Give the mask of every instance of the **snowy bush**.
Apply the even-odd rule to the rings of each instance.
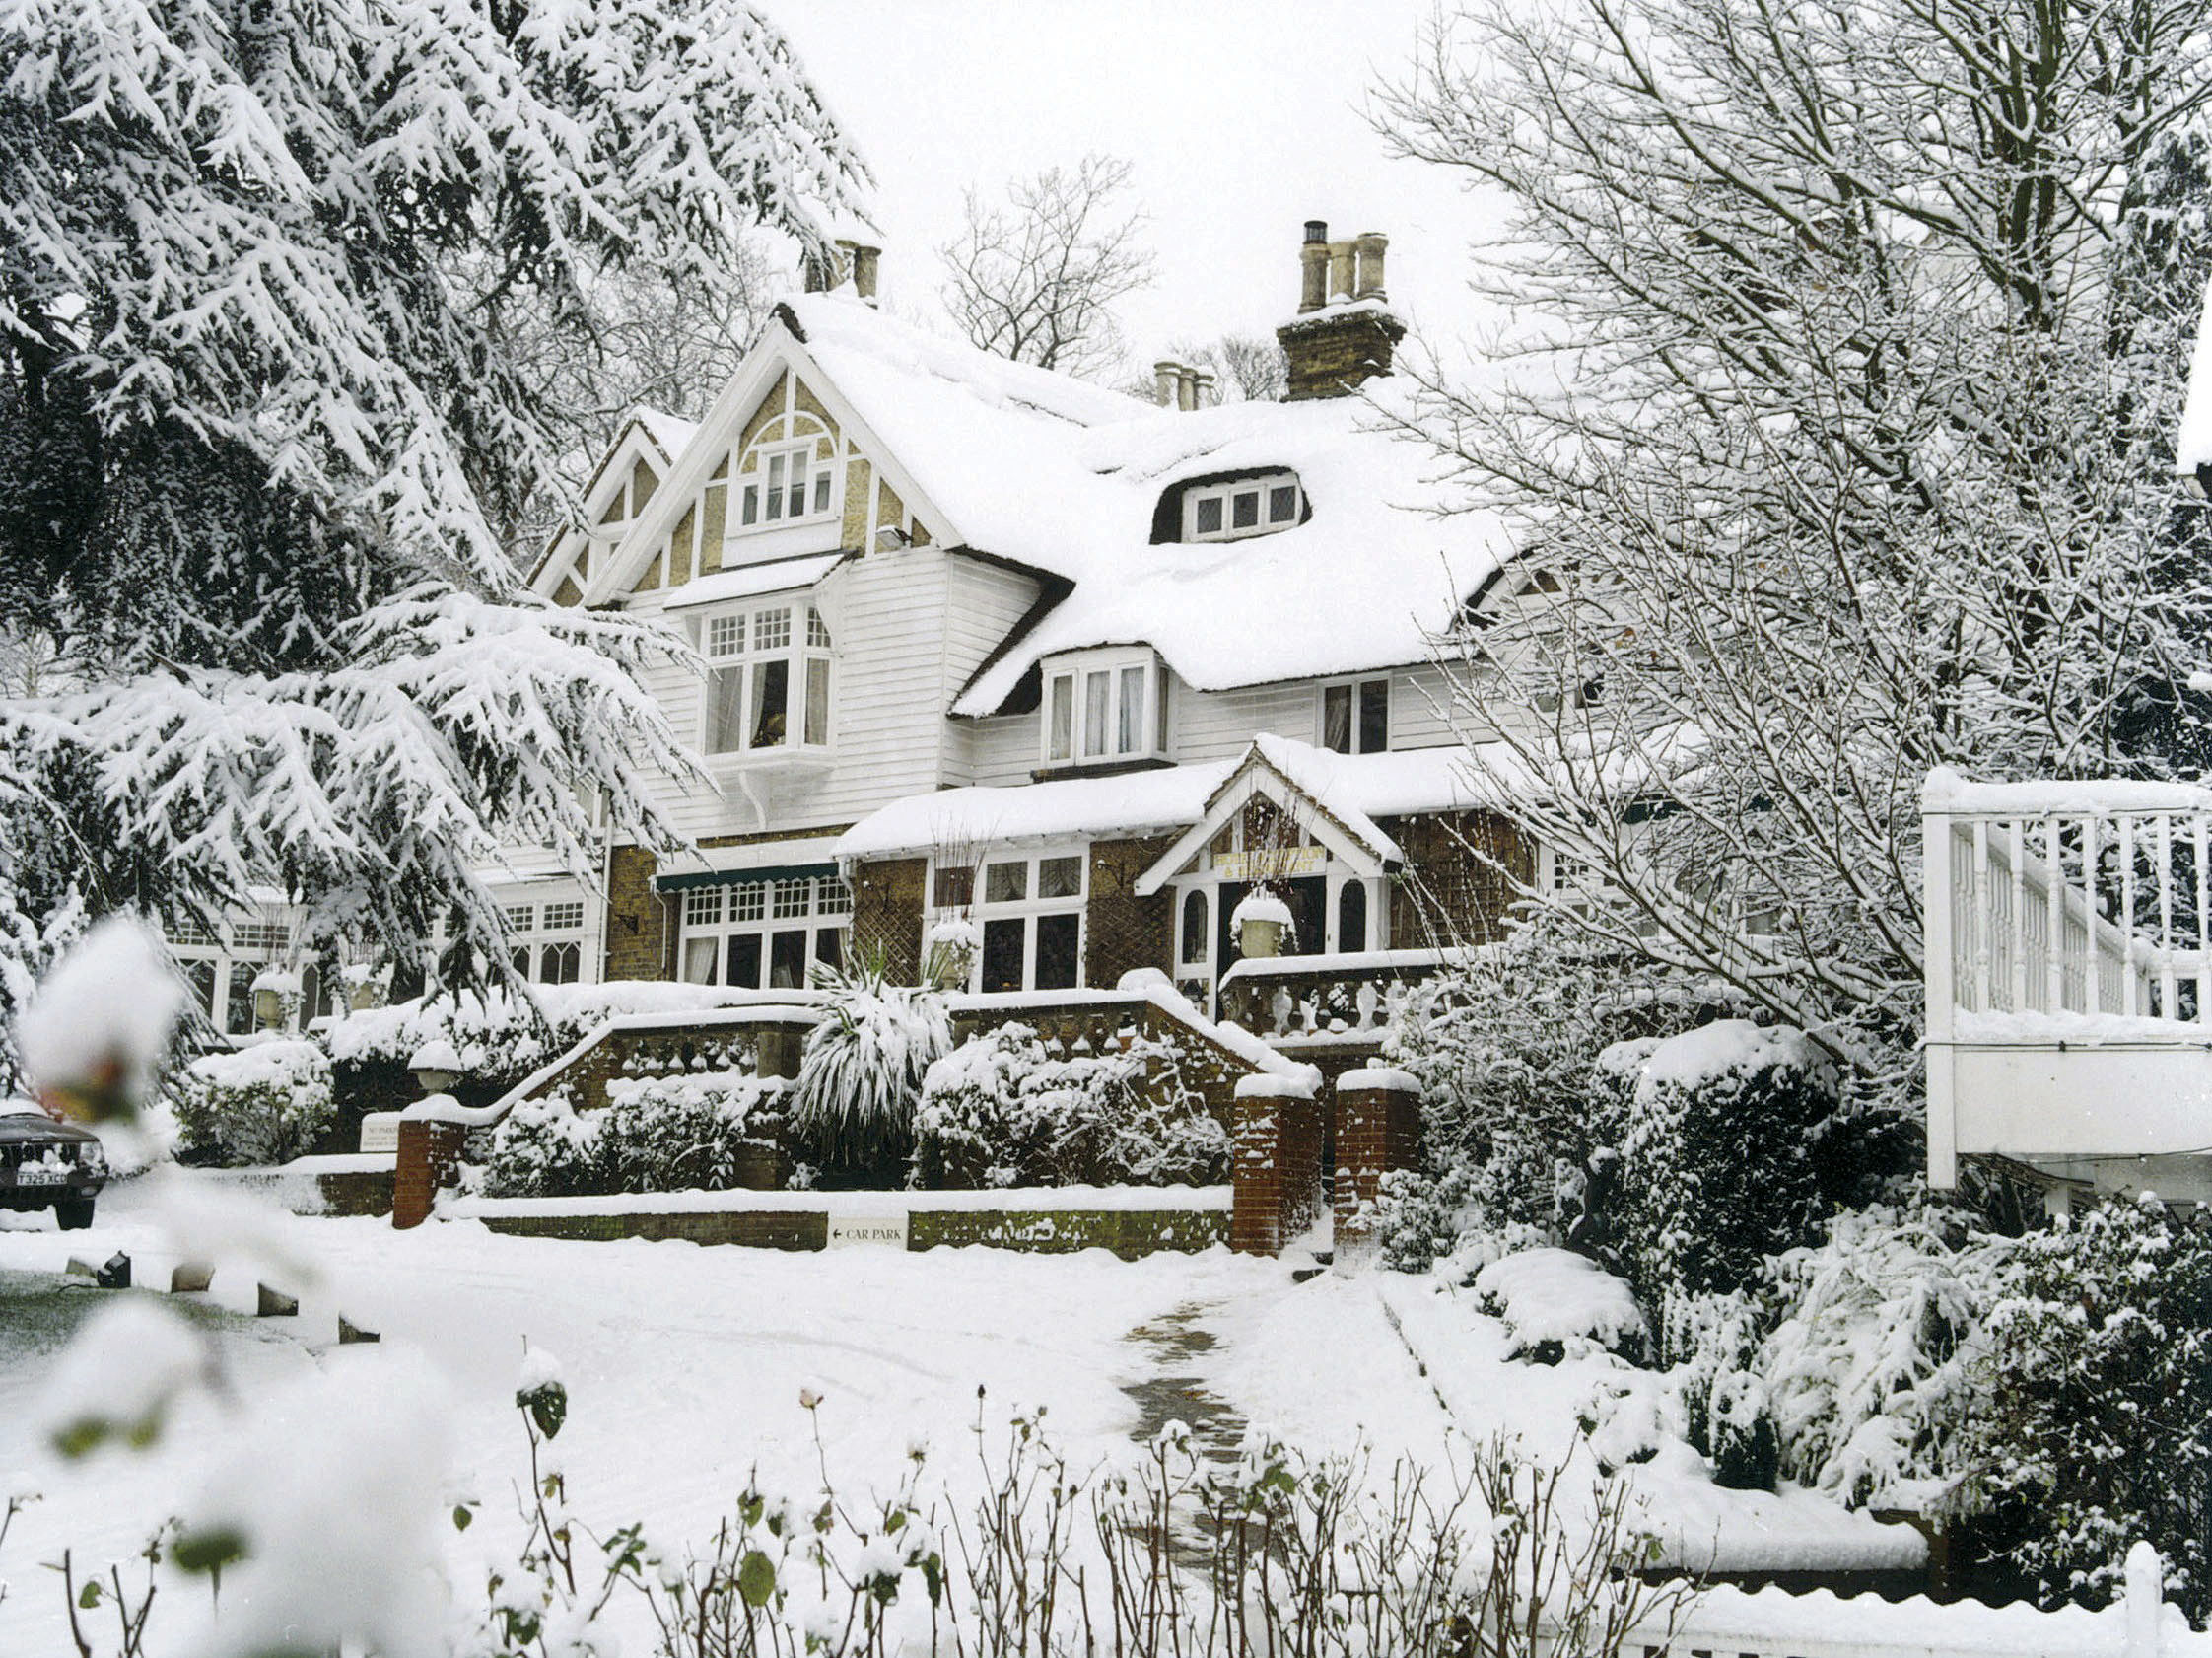
[[[1628,1100],[1610,1222],[1622,1260],[1645,1306],[1658,1306],[1670,1293],[1726,1291],[1755,1281],[1764,1256],[1806,1243],[1830,1209],[1818,1156],[1819,1138],[1837,1107],[1833,1072],[1802,1032],[1727,1019],[1662,1042],[1607,1050],[1597,1069],[1604,1087]]]
[[[482,1145],[473,1187],[489,1197],[539,1197],[731,1189],[741,1181],[749,1154],[773,1140],[776,1124],[774,1108],[763,1105],[775,1091],[752,1076],[730,1072],[657,1079],[609,1082],[607,1107],[588,1113],[576,1112],[564,1092],[516,1105],[494,1128]]]
[[[1627,1284],[1584,1256],[1556,1248],[1533,1248],[1507,1254],[1477,1272],[1472,1284],[1484,1311],[1503,1320],[1512,1340],[1508,1355],[1550,1365],[1603,1351],[1639,1365],[1647,1350],[1647,1326]]]
[[[1495,1224],[1532,1224],[1563,1232],[1590,1153],[1607,1140],[1604,1117],[1591,1109],[1592,1063],[1609,1045],[1687,1017],[1679,1002],[1624,980],[1620,966],[1564,944],[1541,929],[1525,928],[1412,990],[1384,1032],[1383,1061],[1413,1073],[1422,1085],[1423,1135],[1427,1157],[1437,1168],[1465,1168],[1475,1176],[1467,1197]]]
[[[1478,1172],[1463,1166],[1452,1166],[1435,1173],[1406,1169],[1385,1172],[1362,1218],[1376,1241],[1382,1263],[1394,1271],[1422,1274],[1455,1253],[1470,1236],[1485,1236],[1486,1212],[1477,1202]],[[1494,1258],[1495,1250],[1485,1254],[1482,1265]]]
[[[405,1071],[421,1050],[441,1042],[454,1050],[463,1076],[487,1080],[516,1079],[564,1053],[607,1019],[620,1014],[688,1012],[726,1004],[729,996],[712,986],[620,980],[603,984],[531,987],[536,1006],[508,992],[418,998],[386,1006],[350,1012],[330,1025],[326,1038],[332,1060],[342,1068],[385,1067]]]
[[[1684,1437],[1711,1463],[1715,1483],[1734,1489],[1771,1490],[1780,1467],[1779,1439],[1758,1365],[1762,1320],[1759,1305],[1743,1292],[1677,1293],[1666,1296],[1662,1318],[1663,1346],[1678,1361],[1668,1377],[1678,1403]]]
[[[1988,1404],[1981,1328],[2014,1243],[1969,1228],[1961,1217],[1941,1211],[1878,1209],[1835,1216],[1824,1241],[1777,1257],[1769,1266],[1770,1298],[1782,1315],[1763,1345],[1760,1361],[1779,1433],[1783,1474],[1851,1505],[1935,1513],[1948,1507],[1966,1464],[1965,1436]]]
[[[310,1152],[334,1116],[331,1065],[316,1045],[303,1039],[260,1043],[236,1052],[206,1055],[187,1066],[173,1087],[173,1111],[180,1133],[179,1153],[188,1160],[230,1166],[280,1164]]]
[[[930,1067],[916,1123],[914,1181],[923,1187],[963,1189],[1061,1184],[1139,1185],[1210,1184],[1226,1180],[1230,1149],[1228,1131],[1208,1111],[1203,1094],[1185,1077],[1175,1048],[1147,1037],[1100,1054],[1059,1055],[1028,1025],[1011,1022],[972,1039]]]
[[[2021,1240],[2000,1273],[1989,1318],[1991,1399],[1968,1421],[1968,1458],[1981,1470],[1978,1496],[2021,1531],[2013,1556],[2036,1577],[2045,1598],[2104,1603],[2121,1586],[2123,1557],[2134,1541],[2148,1539],[2168,1561],[2169,1594],[2196,1620],[2212,1612],[2212,1233],[2174,1216],[2149,1196],[2088,1209]]]
[[[826,994],[824,1017],[807,1035],[792,1106],[793,1131],[807,1152],[826,1164],[879,1172],[907,1157],[913,1143],[915,1114],[929,1068],[951,1047],[951,1031],[942,997],[932,990],[889,985],[879,964],[863,964],[846,970],[817,966],[815,985]]]

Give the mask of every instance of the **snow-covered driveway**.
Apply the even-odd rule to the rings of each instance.
[[[560,1358],[573,1400],[559,1447],[578,1512],[604,1526],[639,1518],[656,1537],[705,1536],[757,1467],[769,1488],[813,1491],[821,1482],[802,1390],[814,1391],[830,1475],[843,1486],[888,1488],[916,1440],[928,1442],[937,1477],[960,1484],[973,1467],[979,1406],[990,1422],[1043,1404],[1051,1438],[1081,1461],[1125,1451],[1140,1409],[1125,1390],[1157,1363],[1156,1349],[1129,1332],[1185,1309],[1217,1345],[1185,1363],[1235,1411],[1312,1448],[1348,1447],[1365,1433],[1385,1463],[1403,1449],[1434,1457],[1443,1433],[1441,1410],[1364,1285],[1326,1278],[1295,1286],[1284,1265],[1215,1252],[1124,1263],[1098,1251],[1053,1258],[978,1249],[914,1254],[860,1248],[797,1255],[671,1242],[584,1243],[497,1236],[472,1223],[436,1224],[403,1234],[377,1220],[297,1220],[275,1222],[322,1263],[323,1284],[307,1294],[300,1319],[235,1328],[227,1342],[247,1397],[255,1384],[327,1360],[336,1311],[382,1335],[386,1354],[419,1353],[446,1379],[461,1451],[460,1479],[494,1510],[526,1465],[513,1389],[525,1339]],[[209,1405],[188,1411],[160,1452],[56,1469],[36,1440],[32,1406],[53,1367],[52,1339],[10,1341],[0,1297],[0,1485],[23,1472],[47,1497],[21,1517],[0,1557],[12,1593],[0,1606],[0,1652],[40,1651],[59,1607],[57,1584],[35,1567],[73,1544],[82,1557],[127,1555],[196,1481]],[[72,1254],[97,1261],[121,1248],[167,1281],[159,1237],[126,1189],[109,1195],[94,1232],[0,1229],[0,1273],[54,1272]],[[218,1273],[215,1300],[250,1309],[251,1277]],[[18,1646],[7,1632],[29,1625],[42,1640]]]

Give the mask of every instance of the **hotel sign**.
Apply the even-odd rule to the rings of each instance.
[[[1235,881],[1276,881],[1323,873],[1327,858],[1326,849],[1318,844],[1215,854],[1212,868],[1224,879]]]

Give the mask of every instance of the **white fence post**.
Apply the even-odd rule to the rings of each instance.
[[[1925,1130],[1929,1186],[1936,1190],[1953,1190],[1958,1182],[1954,1102],[1953,1049],[1955,1002],[1952,876],[1953,819],[1939,807],[1939,777],[1949,782],[1948,773],[1931,776],[1923,795],[1922,846],[1924,879],[1923,951],[1925,994],[1924,1061],[1927,1098]]]
[[[2147,1541],[2139,1541],[2131,1547],[2125,1561],[2125,1658],[2159,1658],[2164,1608],[2163,1562],[2157,1549]]]

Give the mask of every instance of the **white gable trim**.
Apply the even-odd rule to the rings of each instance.
[[[679,518],[705,486],[720,458],[730,450],[745,422],[783,372],[802,380],[838,423],[848,456],[856,448],[897,494],[909,515],[924,524],[934,543],[949,548],[963,541],[956,525],[924,493],[779,315],[772,318],[759,343],[717,397],[680,459],[658,485],[646,514],[640,516],[586,590],[586,603],[604,604],[630,591],[660,550]]]
[[[611,499],[627,484],[639,459],[647,460],[657,477],[653,496],[657,504],[676,462],[638,415],[632,414],[597,465],[579,503],[579,520],[564,527],[529,583],[531,589],[549,598],[594,542],[613,550],[605,537],[594,536],[600,516]],[[588,598],[589,576],[576,583]],[[589,561],[603,568],[608,561],[603,555]]]
[[[1295,817],[1331,855],[1364,879],[1392,873],[1402,862],[1399,849],[1389,843],[1375,844],[1333,813],[1326,802],[1314,797],[1279,771],[1255,745],[1209,799],[1204,815],[1143,872],[1133,889],[1140,898],[1154,895],[1194,858],[1257,796],[1265,796]]]

